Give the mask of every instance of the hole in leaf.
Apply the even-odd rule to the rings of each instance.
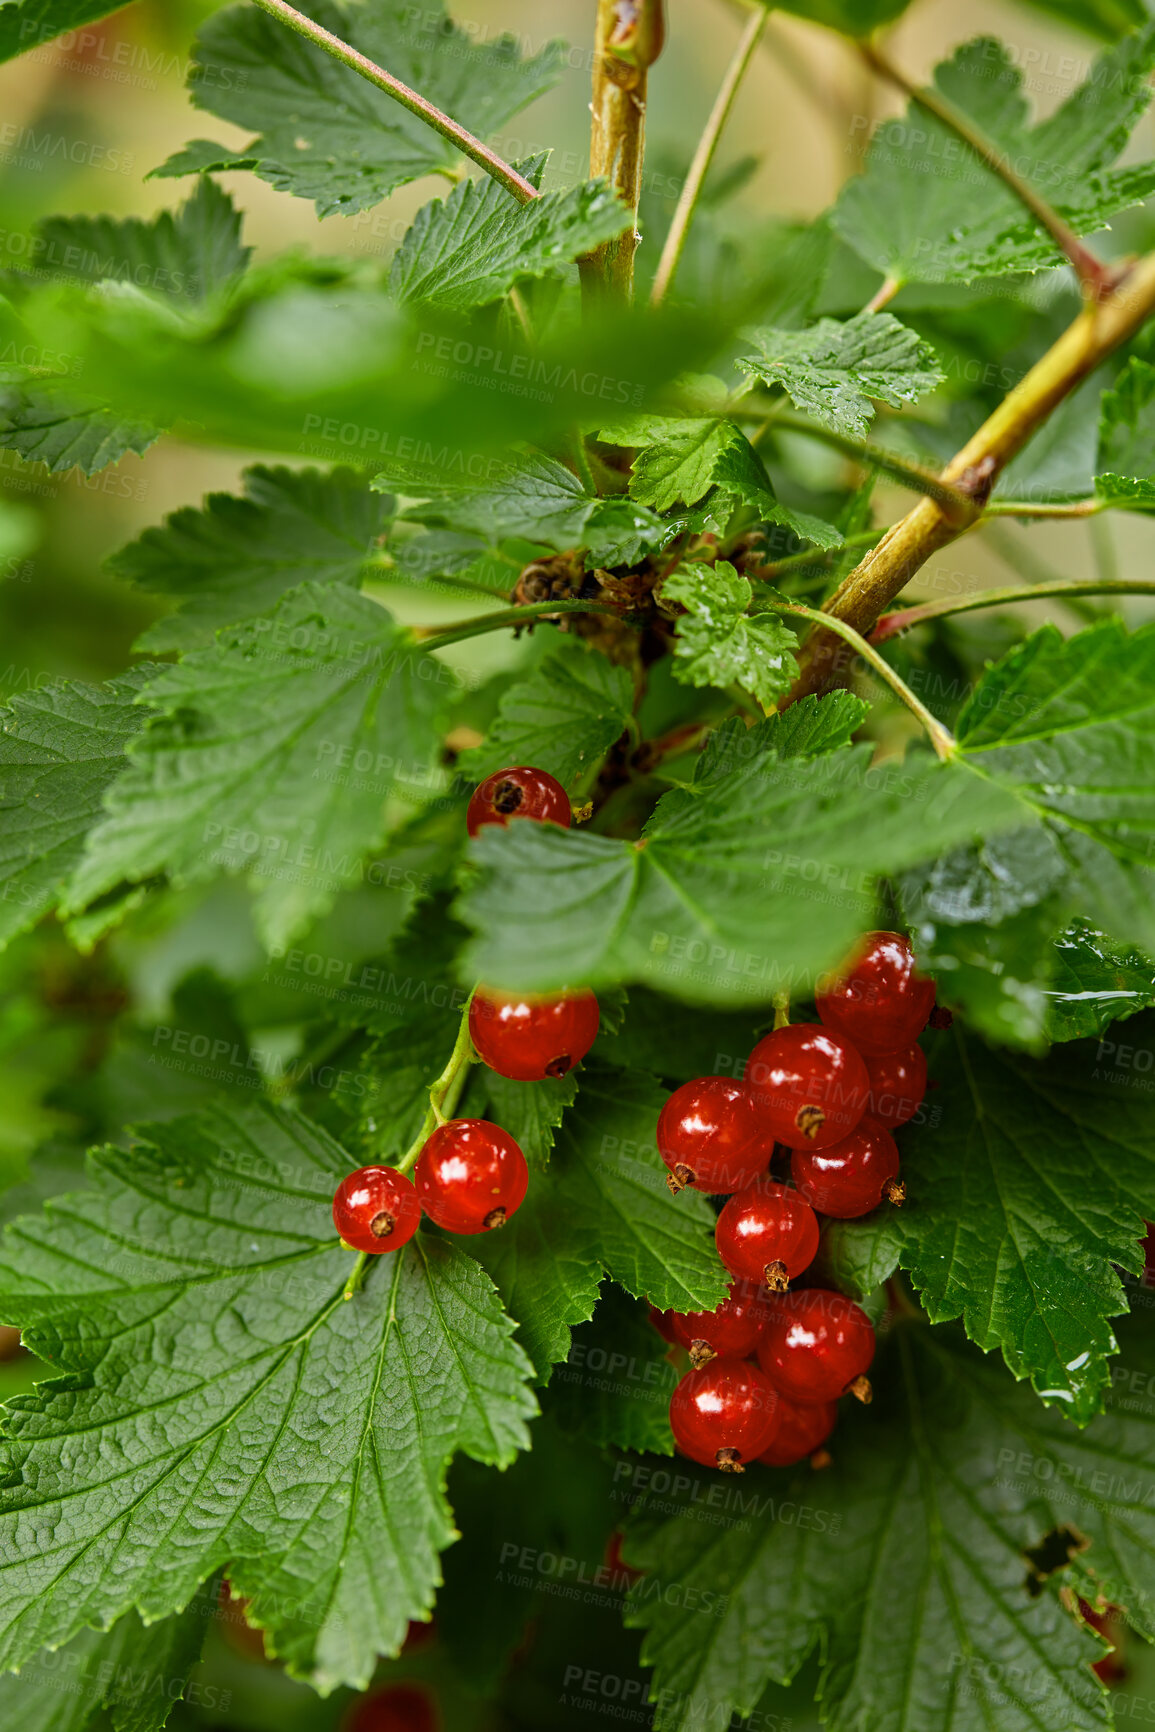
[[[1073,1558],[1089,1546],[1090,1540],[1071,1524],[1063,1524],[1047,1532],[1035,1547],[1026,1548],[1024,1555],[1030,1567],[1024,1585],[1030,1597],[1039,1597],[1049,1577],[1058,1570],[1067,1567]]]

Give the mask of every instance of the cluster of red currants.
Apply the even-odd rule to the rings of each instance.
[[[343,1180],[334,1197],[333,1216],[339,1235],[351,1248],[374,1255],[399,1249],[416,1233],[423,1212],[442,1229],[459,1234],[475,1234],[502,1226],[525,1200],[529,1174],[522,1148],[505,1130],[483,1119],[455,1119],[440,1124],[427,1139],[416,1162],[413,1181],[395,1167],[365,1166]],[[497,1074],[519,1082],[563,1077],[585,1058],[599,1030],[599,1007],[593,992],[585,991],[550,998],[500,994],[478,987],[469,1006],[469,1034],[478,1057]],[[507,825],[514,816],[569,826],[572,815],[568,797],[556,779],[532,767],[515,767],[492,774],[473,792],[466,815],[470,837],[488,824]]]
[[[917,974],[910,946],[899,933],[875,932],[816,1001],[820,1023],[784,1025],[757,1043],[740,1082],[714,1075],[689,1082],[672,1094],[659,1119],[657,1141],[671,1187],[728,1196],[715,1226],[718,1253],[734,1280],[729,1297],[714,1313],[654,1314],[663,1335],[689,1351],[693,1368],[680,1382],[671,1401],[670,1422],[680,1451],[700,1463],[738,1472],[751,1459],[787,1466],[818,1449],[834,1427],[837,1398],[846,1392],[870,1400],[866,1373],[874,1353],[874,1328],[861,1308],[842,1294],[819,1287],[791,1290],[788,1284],[808,1270],[819,1248],[820,1215],[851,1219],[904,1196],[893,1130],[915,1115],[926,1089],[926,1061],[917,1040],[934,1007],[935,985]],[[777,1144],[789,1150],[791,1184],[772,1179],[769,1167]]]

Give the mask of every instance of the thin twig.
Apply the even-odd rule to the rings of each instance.
[[[393,98],[432,127],[496,180],[520,203],[527,203],[540,196],[536,188],[481,141],[423,97],[338,37],[283,0],[254,0],[255,4]]]
[[[1086,306],[1071,325],[1017,385],[943,471],[944,482],[993,486],[999,475],[1066,398],[1155,313],[1155,255],[1140,258],[1106,300]],[[927,560],[955,540],[983,516],[983,492],[978,488],[968,521],[955,522],[931,499],[922,499],[851,572],[826,604],[825,611],[864,633],[870,632],[884,609],[904,590]],[[840,653],[833,625],[810,635],[800,652],[801,676],[790,699],[825,689],[836,673]]]
[[[463,1006],[457,1034],[451,1054],[441,1074],[429,1088],[429,1105],[418,1133],[404,1155],[397,1163],[397,1170],[407,1173],[415,1164],[434,1129],[448,1121],[461,1097],[471,1066],[479,1060],[470,1035],[469,1022],[470,1006],[477,988],[475,984]]]
[[[846,536],[836,547],[825,549],[814,549],[785,557],[756,568],[743,565],[743,575],[752,581],[773,582],[780,576],[802,568],[830,561],[849,550],[874,545],[886,531],[882,529],[871,529]]]
[[[897,294],[903,285],[900,280],[889,275],[884,280],[877,291],[865,305],[863,311],[867,313],[875,313],[884,309]]]
[[[676,273],[703,186],[738,91],[767,23],[769,12],[767,6],[759,6],[752,12],[719,90],[687,175],[657,269],[651,292],[651,304],[657,307],[665,297]]]
[[[860,440],[798,414],[784,410],[774,410],[771,417],[772,431],[783,430],[809,437],[851,457],[865,466],[877,468],[909,488],[934,500],[950,514],[966,520],[973,516],[974,496],[948,482],[934,472],[898,454],[865,440]],[[738,413],[746,417],[749,412],[740,406]]]
[[[622,620],[620,611],[608,605],[591,601],[560,599],[503,609],[445,626],[419,626],[411,629],[423,647],[434,649],[500,629],[517,626],[564,613],[598,613]]]
[[[881,617],[871,634],[870,642],[877,646],[930,620],[990,607],[1025,603],[1048,597],[1060,598],[1105,594],[1155,594],[1155,581],[1086,579],[1056,581],[1027,586],[1012,586],[979,592],[973,596],[926,603],[885,614]]]
[[[1091,497],[1073,502],[1039,502],[1017,501],[1002,499],[992,500],[987,504],[985,516],[1010,516],[1049,519],[1080,519],[1093,517],[1110,507],[1111,502],[1104,498]]]
[[[852,628],[800,603],[775,600],[768,604],[774,609],[820,624],[833,631],[854,649],[874,670],[922,724],[940,761],[948,761],[958,756],[958,745],[953,735],[922,703],[911,689],[868,641]]]
[[[872,71],[904,92],[913,102],[957,135],[1020,201],[1070,261],[1088,298],[1099,299],[1114,286],[1117,276],[1116,269],[1099,261],[1046,199],[1013,167],[1005,150],[985,134],[975,121],[935,87],[921,87],[890,61],[876,42],[864,41],[857,45],[864,62]]]

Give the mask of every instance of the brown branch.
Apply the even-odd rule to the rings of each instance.
[[[989,492],[999,474],[1047,420],[1057,407],[1155,312],[1155,252],[1138,261],[1105,300],[1091,303],[1015,388],[943,471],[941,479],[973,495],[972,509],[966,522],[948,516],[933,499],[925,498],[897,523],[844,581],[824,609],[866,637],[880,616],[933,554],[945,548],[982,517]],[[788,701],[837,683],[839,663],[845,658],[838,639],[829,631],[813,631],[800,653],[801,676]]]
[[[607,298],[627,302],[632,299],[643,159],[648,68],[657,60],[665,41],[664,0],[599,0],[593,78],[590,174],[608,180],[633,215],[628,230],[603,244],[581,262],[582,283],[587,304]]]

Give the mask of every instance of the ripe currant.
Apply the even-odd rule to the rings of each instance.
[[[906,938],[894,932],[874,932],[867,934],[859,947],[826,989],[815,996],[820,1021],[848,1038],[864,1056],[882,1055],[909,1046],[925,1028],[935,1002],[935,983],[916,973],[913,953]]]
[[[867,1111],[869,1115],[892,1130],[909,1121],[917,1111],[925,1096],[927,1080],[926,1058],[921,1047],[916,1043],[895,1052],[869,1057],[865,1060],[870,1081],[870,1094]]]
[[[873,1327],[864,1310],[842,1294],[822,1289],[792,1290],[774,1301],[758,1350],[759,1364],[776,1389],[789,1400],[807,1405],[831,1402],[848,1391],[864,1402],[871,1399],[870,1385],[865,1374],[874,1356],[875,1338]]]
[[[678,1384],[671,1398],[669,1416],[676,1445],[683,1454],[702,1465],[715,1466],[726,1472],[743,1472],[743,1465],[759,1455],[770,1445],[778,1424],[778,1397],[771,1383],[759,1370],[741,1359],[717,1358],[704,1367],[690,1371]]]
[[[849,1040],[819,1024],[795,1024],[782,1027],[760,1040],[746,1064],[745,1079],[754,1094],[768,1136],[791,1147],[826,1147],[849,1134],[864,1113],[870,1086],[865,1063]]]
[[[813,1210],[800,1192],[763,1178],[730,1198],[721,1211],[716,1226],[716,1245],[722,1261],[734,1276],[756,1284],[764,1282],[772,1291],[784,1291],[789,1280],[803,1273],[813,1260],[819,1246],[819,1226]]]
[[[772,1148],[752,1094],[744,1085],[725,1077],[704,1077],[684,1084],[671,1095],[660,1113],[657,1130],[657,1147],[669,1171],[668,1185],[674,1193],[688,1186],[707,1193],[730,1193],[747,1185],[767,1169]]]
[[[332,1207],[334,1223],[342,1240],[355,1250],[375,1254],[398,1250],[413,1237],[421,1220],[421,1205],[412,1180],[392,1167],[366,1166],[348,1175],[337,1188]]]
[[[466,823],[469,836],[474,838],[482,827],[495,824],[503,827],[514,817],[553,822],[564,828],[571,827],[572,810],[568,796],[560,783],[546,772],[530,766],[519,766],[496,772],[488,777],[475,789],[467,807]]]
[[[439,1721],[432,1699],[426,1690],[410,1684],[395,1684],[378,1691],[356,1703],[347,1732],[437,1732]]]
[[[528,1170],[523,1152],[508,1132],[484,1120],[453,1120],[438,1127],[427,1140],[415,1167],[416,1190],[425,1213],[439,1226],[452,1233],[475,1234],[501,1227],[520,1206],[528,1188]]]
[[[768,1314],[765,1297],[753,1283],[733,1281],[727,1298],[713,1311],[684,1314],[668,1313],[667,1318],[674,1341],[686,1349],[695,1367],[707,1364],[716,1357],[742,1359],[754,1354]]]
[[[904,1200],[904,1189],[898,1181],[900,1158],[896,1144],[884,1125],[865,1117],[848,1137],[824,1150],[792,1150],[791,1175],[797,1188],[817,1212],[842,1220],[863,1216],[879,1206],[884,1199],[898,1204]]]
[[[501,1076],[520,1081],[536,1081],[564,1076],[585,1058],[599,1030],[599,1008],[595,995],[587,991],[554,998],[505,995],[478,988],[469,1007],[469,1029],[473,1044],[484,1063]]]
[[[829,1436],[837,1420],[838,1408],[835,1401],[804,1405],[779,1397],[779,1426],[768,1448],[760,1454],[759,1460],[766,1465],[778,1467],[791,1466],[816,1452]]]

